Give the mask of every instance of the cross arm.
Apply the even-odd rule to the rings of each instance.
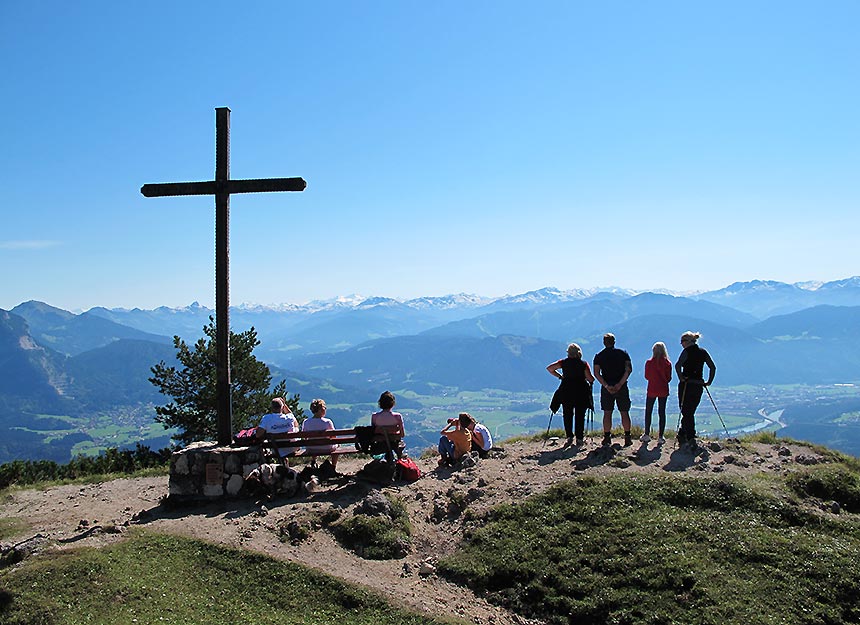
[[[261,179],[229,180],[227,184],[228,193],[278,192],[283,191],[304,191],[307,185],[303,178],[298,177],[294,178],[275,178]]]
[[[230,194],[241,193],[290,191],[303,191],[306,187],[306,181],[301,177],[296,178],[280,178],[214,181],[146,184],[141,187],[141,193],[146,197],[158,197],[196,195],[214,195],[225,191]]]
[[[209,181],[205,182],[190,182],[145,184],[141,188],[141,193],[146,197],[159,197],[193,195],[212,195],[216,194],[218,190],[216,181]]]

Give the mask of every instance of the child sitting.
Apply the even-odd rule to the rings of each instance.
[[[440,431],[441,435],[438,448],[440,455],[439,466],[451,466],[457,460],[470,451],[472,438],[468,426],[471,421],[471,417],[466,413],[460,413],[459,418],[448,420],[448,425]]]

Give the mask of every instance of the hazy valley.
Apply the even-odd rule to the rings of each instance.
[[[567,342],[579,342],[588,360],[599,350],[601,334],[612,330],[633,359],[634,422],[641,423],[644,398],[643,365],[655,340],[665,341],[673,359],[680,353],[676,338],[687,329],[698,330],[719,368],[713,392],[729,431],[785,425],[785,434],[820,442],[860,456],[860,394],[854,384],[860,380],[860,277],[828,283],[795,285],[758,281],[734,284],[718,291],[683,296],[666,293],[633,293],[620,289],[561,291],[551,288],[493,300],[468,294],[406,301],[354,297],[299,306],[239,306],[230,311],[233,331],[256,327],[261,344],[254,353],[270,365],[275,380],[286,379],[289,393],[299,393],[305,402],[318,395],[327,398],[335,422],[347,426],[367,418],[381,389],[393,389],[408,420],[412,447],[430,445],[445,416],[460,410],[471,410],[501,437],[546,427],[548,400],[556,384],[543,367],[562,356]],[[141,441],[156,448],[168,444],[168,433],[152,421],[152,406],[164,400],[147,380],[152,364],[173,359],[172,334],[194,342],[213,311],[201,306],[134,310],[94,308],[78,315],[40,302],[26,302],[0,314],[0,462],[22,457],[67,460],[70,454]],[[718,434],[724,427],[705,405],[699,410],[705,427]],[[768,421],[760,415],[782,411],[779,419]]]

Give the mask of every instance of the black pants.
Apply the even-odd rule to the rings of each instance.
[[[653,408],[656,401],[658,405],[659,433],[660,438],[664,436],[666,423],[666,406],[668,397],[646,397],[645,416],[645,433],[650,435],[651,429]]]
[[[678,441],[683,442],[694,439],[696,435],[695,426],[695,412],[700,402],[704,389],[702,383],[686,382],[680,382],[678,386],[678,391],[679,403],[681,414],[681,425],[678,435]]]
[[[575,413],[575,436],[578,440],[584,438],[584,433],[585,415],[587,408],[583,406],[576,406],[573,404],[562,404],[563,414],[563,419],[566,436],[570,438],[574,436],[573,422]]]

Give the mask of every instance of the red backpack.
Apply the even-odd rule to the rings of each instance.
[[[421,477],[422,473],[415,461],[408,457],[404,457],[396,460],[396,477],[401,480],[411,482],[415,481]]]

